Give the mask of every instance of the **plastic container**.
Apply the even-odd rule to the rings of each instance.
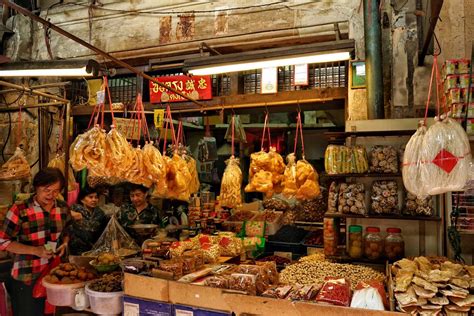
[[[404,258],[405,252],[405,247],[404,240],[401,234],[401,228],[387,228],[387,235],[385,239],[384,248],[385,254],[387,258],[391,261],[395,261]]]
[[[88,284],[85,289],[86,293],[89,298],[91,309],[93,313],[100,315],[121,315],[123,310],[123,291],[119,292],[98,292],[90,289]]]
[[[470,69],[470,60],[466,59],[459,59],[457,62],[457,66],[458,71],[456,71],[460,74],[464,74],[469,73]]]
[[[383,239],[380,233],[380,229],[377,227],[366,227],[366,234],[364,237],[364,256],[370,260],[377,260],[381,258],[383,253]]]
[[[42,284],[46,289],[47,295],[47,299],[50,304],[56,306],[75,306],[75,297],[79,289],[84,288],[85,284],[84,282],[79,283],[67,284],[54,284],[46,282],[43,278]]]
[[[349,243],[348,252],[350,257],[354,259],[358,259],[362,257],[362,244],[363,246],[362,239],[362,226],[356,225],[352,225],[350,226],[349,227]]]

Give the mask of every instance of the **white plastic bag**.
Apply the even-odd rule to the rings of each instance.
[[[369,309],[374,310],[385,310],[382,299],[377,289],[372,287],[367,287],[355,291],[353,295],[350,307],[357,308]]]
[[[420,198],[423,198],[428,195],[422,181],[421,176],[421,148],[426,132],[426,127],[422,124],[412,136],[408,142],[405,149],[403,156],[402,171],[403,182],[405,187],[407,191],[416,196]]]
[[[459,123],[449,117],[438,121],[428,129],[423,140],[421,151],[421,179],[427,193],[431,195],[435,195],[453,191],[459,191],[463,189],[469,179],[471,156],[469,139],[466,133]]]

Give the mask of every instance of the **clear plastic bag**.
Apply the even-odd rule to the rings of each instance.
[[[350,307],[367,309],[374,310],[385,310],[384,305],[385,297],[386,295],[383,284],[376,282],[369,282],[369,284],[362,282],[357,285],[356,291],[355,289],[351,302]]]
[[[284,172],[283,189],[282,194],[287,198],[294,198],[298,190],[296,176],[297,172],[296,171],[296,157],[294,153],[292,153],[287,156],[287,164]]]
[[[141,249],[122,227],[119,223],[114,216],[110,220],[104,231],[92,248],[93,249],[83,254],[87,256],[97,256],[102,253],[108,252],[113,254],[117,256],[124,257],[130,256],[138,253]]]
[[[144,156],[143,152],[140,147],[132,148],[133,162],[129,170],[125,174],[125,179],[130,182],[150,188],[153,184],[152,180],[147,171],[144,164]]]
[[[421,159],[423,162],[421,166],[421,178],[428,194],[435,195],[453,191],[459,191],[463,189],[469,179],[471,158],[470,145],[468,136],[459,123],[450,118],[447,118],[441,121],[438,121],[428,129],[424,138],[421,151]]]
[[[339,189],[339,185],[338,183],[333,181],[330,185],[328,195],[328,212],[331,213],[336,213],[338,210],[337,206]]]
[[[398,162],[398,154],[396,149],[392,146],[374,146],[370,153],[370,172],[377,173],[397,173],[399,165]]]
[[[371,211],[375,214],[399,214],[398,201],[398,187],[396,181],[387,181],[374,181],[372,186],[372,190],[371,201],[372,199],[371,207]]]
[[[77,136],[76,140],[70,145],[70,161],[74,170],[79,171],[85,168],[96,168],[96,172],[100,175],[107,176],[105,172],[106,152],[105,147],[106,149],[106,132],[97,125],[86,132]]]
[[[65,170],[65,154],[61,154],[61,155],[57,154],[54,158],[49,161],[48,166],[49,167],[55,168],[59,169],[66,177]],[[68,170],[68,175],[67,173],[68,181],[68,191],[72,191],[75,190],[75,184],[76,182],[73,171],[69,165]]]
[[[324,284],[317,296],[316,299],[319,302],[324,302],[329,303],[334,305],[345,306],[349,306],[351,302],[351,292],[350,281],[344,278],[339,279],[327,279]]]
[[[351,172],[354,173],[363,173],[367,172],[369,168],[367,154],[365,148],[361,146],[353,146],[352,148],[351,146],[352,155],[351,164],[352,162],[351,168]]]
[[[431,196],[420,198],[409,192],[407,192],[405,202],[405,206],[403,209],[403,215],[418,216],[433,216],[434,212]]]
[[[284,178],[285,165],[283,159],[280,154],[277,153],[275,149],[271,147],[269,153],[262,151],[251,154],[251,160],[249,172],[249,183],[244,190],[247,192],[262,192],[268,197],[272,196],[275,193],[281,193],[283,189],[282,182]]]
[[[338,204],[338,212],[346,214],[346,213],[355,214],[366,215],[365,198],[365,191],[363,183],[352,184],[342,183],[340,186]]]
[[[225,275],[221,275],[223,276],[212,276],[205,279],[204,284],[207,286],[217,288],[225,289],[229,289],[230,278],[232,277]]]
[[[320,195],[320,189],[318,181],[318,175],[315,169],[310,163],[303,159],[297,161],[296,168],[296,182],[298,189],[295,197],[299,200],[310,200],[315,198]]]
[[[235,268],[235,273],[242,274],[247,274],[254,275],[256,276],[255,283],[257,294],[262,294],[269,287],[270,283],[269,275],[267,273],[264,267],[263,266],[253,265],[240,265]]]
[[[328,174],[335,174],[352,173],[352,159],[353,157],[351,149],[345,146],[330,145],[326,147],[325,156],[325,169]]]
[[[111,130],[107,133],[105,141],[106,163],[106,170],[110,176],[118,177],[119,178],[123,178],[126,172],[131,168],[134,161],[133,158],[132,147],[125,137],[112,125]]]
[[[256,276],[251,274],[245,274],[233,273],[235,274],[231,274],[229,281],[229,289],[244,292],[249,295],[256,295],[257,293],[256,280]]]
[[[172,158],[163,155],[166,167],[166,177],[162,180],[167,180],[155,184],[154,188],[152,192],[152,196],[163,198],[188,201],[190,197],[189,184],[192,180],[192,177],[189,171],[187,163],[185,159],[179,155],[175,153]]]
[[[232,208],[236,208],[242,204],[242,196],[241,189],[243,177],[242,172],[240,168],[239,159],[232,156],[226,161],[226,165],[227,165],[222,178],[220,195],[219,202],[222,207]]]
[[[192,157],[188,155],[184,158],[187,162],[187,165],[190,175],[191,182],[189,184],[189,190],[190,194],[193,194],[199,192],[200,185],[199,176],[197,171],[196,160]]]
[[[150,142],[143,147],[143,164],[149,176],[154,183],[160,183],[166,176],[166,166],[163,157],[158,149],[153,144],[153,142]]]
[[[15,151],[13,156],[4,163],[0,169],[0,180],[13,180],[27,178],[31,176],[31,172],[29,164],[25,157],[23,150],[17,147]]]
[[[425,187],[423,182],[421,178],[421,150],[423,142],[426,132],[426,128],[423,124],[417,130],[411,137],[406,146],[403,155],[402,172],[403,182],[405,187],[407,191],[418,197],[422,198],[427,195]]]

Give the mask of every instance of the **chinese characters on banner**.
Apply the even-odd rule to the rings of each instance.
[[[199,100],[207,100],[212,99],[212,93],[211,76],[191,76],[179,75],[175,76],[157,77],[156,79],[166,85],[177,90],[190,97]],[[172,92],[152,81],[150,81],[150,103],[171,102],[182,102],[187,100]]]

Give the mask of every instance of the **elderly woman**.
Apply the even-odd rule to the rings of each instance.
[[[99,198],[97,190],[86,186],[80,193],[78,199],[80,203],[72,205],[71,209],[71,213],[74,220],[73,224],[68,229],[68,234],[70,238],[69,246],[70,254],[75,255],[80,255],[84,252],[91,250],[93,246],[104,230],[107,224],[108,219],[103,210],[98,207]]]
[[[71,220],[70,213],[65,202],[57,199],[65,183],[64,177],[60,170],[55,168],[45,168],[37,173],[33,180],[35,193],[28,199],[19,203],[15,203],[9,210],[4,221],[3,227],[0,231],[0,250],[5,250],[15,255],[11,273],[12,279],[7,282],[7,289],[10,296],[14,315],[28,316],[43,315],[45,298],[33,298],[32,293],[35,282],[44,269],[48,268],[49,260],[54,254],[49,247],[44,247],[50,242],[57,243],[60,239],[63,243],[56,248],[56,254],[62,256],[66,249],[70,237],[62,233],[66,226]]]

